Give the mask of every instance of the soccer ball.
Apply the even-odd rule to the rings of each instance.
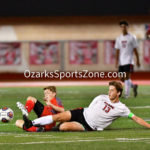
[[[4,122],[5,123],[6,123],[12,120],[14,116],[14,113],[12,109],[7,107],[4,107],[0,109],[0,121]]]

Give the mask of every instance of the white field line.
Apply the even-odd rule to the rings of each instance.
[[[134,142],[138,141],[139,142],[144,142],[142,141],[148,142],[150,139],[150,138],[116,138],[114,139],[85,139],[87,140],[83,139],[76,140],[60,141],[44,141],[36,142],[38,141],[34,142],[27,142],[21,143],[23,142],[17,143],[0,143],[0,145],[6,145],[4,144],[15,145],[26,145],[41,144],[55,144],[59,143],[57,144],[62,143],[69,143],[84,142],[94,142],[105,141],[109,141],[124,142]]]
[[[7,125],[5,122],[4,124],[0,124],[0,126],[15,126],[15,124],[11,124],[7,123]]]
[[[131,107],[128,108],[138,109],[149,108],[150,108],[150,106],[133,106]]]
[[[150,106],[135,106],[131,107],[128,108],[138,109],[149,108],[150,108]]]
[[[9,133],[5,132],[0,132],[0,136],[9,136],[7,135],[22,137],[20,136],[25,137],[51,137],[54,135],[42,135],[44,134],[36,135],[38,134],[33,135],[30,133],[26,134],[28,133],[26,131],[25,134]]]
[[[150,138],[116,138],[116,140],[123,141],[133,141],[146,140],[150,140]]]
[[[85,141],[81,140],[83,141],[79,141],[73,140],[75,141],[50,141],[46,142],[46,141],[35,142],[31,142],[17,143],[0,143],[0,145],[6,144],[13,145],[26,145],[39,144],[55,144],[59,143],[57,144],[62,143],[70,143],[83,142],[89,142],[89,140],[84,140]],[[97,141],[101,141],[99,140],[90,140],[91,141],[95,141],[93,142]]]
[[[34,138],[47,139],[55,139],[53,138],[57,139],[61,139],[62,137],[58,137],[46,136],[41,137],[43,136],[13,136],[16,138],[23,138],[30,137]],[[64,139],[69,139],[71,138],[62,138]]]

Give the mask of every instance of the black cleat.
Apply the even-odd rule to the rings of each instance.
[[[51,131],[60,131],[58,126],[56,126],[52,128]]]
[[[59,129],[61,124],[63,123],[59,123],[59,124],[51,129],[51,131],[60,131],[60,129]]]
[[[44,132],[45,131],[44,127],[40,126],[39,128],[38,126],[37,132]]]
[[[27,129],[33,126],[32,121],[28,119],[29,118],[25,115],[23,115],[24,124],[23,127],[25,129]]]
[[[137,97],[138,94],[137,89],[138,89],[138,85],[136,83],[133,88],[134,97]]]

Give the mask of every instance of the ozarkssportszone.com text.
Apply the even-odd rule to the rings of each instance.
[[[60,70],[49,71],[45,70],[40,72],[36,72],[28,70],[25,70],[24,73],[24,77],[27,78],[36,79],[41,78],[58,79],[60,80],[65,79],[92,79],[96,78],[95,79],[99,78],[103,79],[112,78],[119,78],[126,77],[126,73],[124,72],[93,72],[86,70],[78,71],[74,70],[76,71],[67,72],[59,71]]]

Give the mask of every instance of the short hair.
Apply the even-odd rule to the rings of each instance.
[[[127,21],[125,20],[121,20],[119,23],[120,27],[121,25],[125,25],[128,26],[129,25]]]
[[[119,97],[121,97],[123,89],[123,87],[121,83],[122,82],[115,81],[111,81],[110,83],[109,81],[109,86],[114,86],[116,88],[117,92],[121,92],[120,93]]]
[[[56,93],[56,87],[54,86],[48,86],[43,89],[44,90],[50,89],[49,90]]]

